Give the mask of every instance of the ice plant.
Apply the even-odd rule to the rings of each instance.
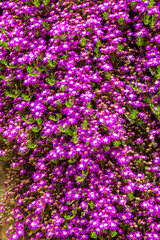
[[[4,161],[9,170],[6,185],[14,185],[12,191],[7,192],[5,201],[1,205],[1,211],[7,214],[11,213],[11,217],[7,219],[8,223],[13,226],[7,233],[8,239],[53,239],[57,238],[66,239],[104,239],[109,238],[126,239],[159,239],[159,185],[159,155],[160,151],[159,136],[159,91],[160,86],[159,75],[160,70],[159,51],[159,25],[160,21],[158,1],[126,1],[122,2],[112,1],[105,3],[96,1],[78,2],[45,0],[1,2],[0,5],[0,124],[0,160]]]

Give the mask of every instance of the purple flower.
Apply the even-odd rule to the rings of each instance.
[[[37,228],[40,227],[40,221],[39,220],[36,220],[32,221],[29,225],[30,229],[32,230]]]

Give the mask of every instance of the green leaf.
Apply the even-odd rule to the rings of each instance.
[[[87,120],[84,120],[82,124],[82,129],[86,130],[87,128],[88,123]]]
[[[129,116],[131,119],[136,119],[138,116],[138,112],[135,108],[135,110],[133,110]]]
[[[15,95],[6,90],[5,92],[6,96],[8,96],[12,98],[15,98],[19,95]]]
[[[133,10],[136,5],[138,3],[136,1],[132,1],[131,3],[131,7]]]
[[[66,90],[66,86],[61,86],[60,89],[61,91],[65,91]]]
[[[8,64],[6,59],[2,59],[1,62],[2,64],[7,65],[8,65]]]
[[[76,135],[72,140],[73,143],[77,144],[79,141],[79,140]]]
[[[34,70],[34,68],[29,66],[27,68],[27,72],[30,73],[32,73]]]
[[[118,45],[117,48],[118,53],[119,52],[123,50],[124,48],[124,46],[122,45]]]
[[[26,117],[27,116],[22,116],[21,119],[26,122],[28,121]]]
[[[94,51],[95,53],[99,53],[99,49],[97,48],[95,48]]]
[[[118,22],[121,26],[123,24],[125,19],[124,18],[120,18],[119,20],[118,18]]]
[[[38,125],[41,125],[43,120],[41,118],[37,118],[36,120]]]
[[[68,163],[72,163],[71,164],[75,162],[75,159],[70,159],[69,158]]]
[[[74,104],[74,102],[70,101],[65,101],[65,105],[69,108],[71,108]]]
[[[139,160],[136,161],[137,164],[140,164],[141,162],[140,158]]]
[[[38,0],[34,0],[33,5],[34,3],[35,7],[40,7],[40,4]]]
[[[31,130],[35,132],[39,132],[40,130],[39,131],[38,127],[33,127],[32,125]]]
[[[91,150],[96,151],[97,151],[97,147],[95,147]]]
[[[8,42],[0,42],[0,46],[3,46],[7,48],[8,46]]]
[[[63,229],[67,229],[68,228],[66,222],[62,228]]]
[[[48,106],[49,111],[50,110],[53,110],[53,107],[52,106]]]
[[[155,1],[151,0],[150,1],[148,5],[148,9],[150,9],[154,7]]]
[[[65,214],[64,217],[66,220],[70,220],[70,219],[74,218],[74,216],[68,215]]]
[[[91,233],[90,237],[93,238],[97,239],[95,238],[97,238],[96,232],[91,232]]]
[[[52,86],[55,84],[56,80],[55,79],[51,79],[47,78],[46,80],[48,84],[50,84]]]
[[[50,2],[50,0],[43,0],[44,5],[48,5]]]
[[[123,179],[123,180],[126,184],[129,180],[130,179]]]
[[[93,29],[91,28],[87,28],[86,31],[92,33]]]
[[[93,208],[94,210],[95,205],[93,201],[92,201],[89,203],[88,204],[92,210]]]
[[[142,46],[143,44],[143,37],[140,35],[138,35],[138,38],[136,42],[137,46]]]
[[[61,125],[58,125],[59,129],[63,132],[66,132],[66,128],[65,130]],[[66,126],[66,125],[65,124],[65,126]]]
[[[91,102],[88,102],[87,104],[87,108],[90,109],[92,109],[92,105]]]
[[[132,200],[134,199],[133,193],[129,193],[128,196],[129,199]]]
[[[79,176],[76,176],[76,181],[78,182],[82,182],[83,180],[83,178]]]
[[[113,143],[115,147],[117,147],[121,145],[121,142],[119,141],[114,141]]]
[[[101,47],[101,41],[99,39],[96,43],[96,47],[99,48]]]
[[[52,60],[48,60],[48,63],[51,68],[52,68],[56,67],[57,63],[56,60],[50,61]]]
[[[22,96],[25,101],[30,101],[31,99],[31,97],[27,95],[23,94],[22,93],[21,98]]]
[[[105,146],[105,148],[108,152],[110,149],[110,147],[109,146]]]
[[[59,120],[62,116],[62,115],[57,113],[56,116],[58,118],[54,118],[56,117],[51,115],[50,114],[49,119],[55,121],[59,121]]]
[[[33,149],[37,147],[37,144],[33,144],[29,142],[28,144],[27,142],[26,146],[29,148],[33,148]]]
[[[68,56],[69,55],[65,54],[61,57],[66,60]]]
[[[81,39],[81,44],[82,46],[86,46],[86,39],[87,38],[83,37]]]
[[[105,11],[102,15],[103,15],[103,20],[106,20],[104,21],[108,20],[108,15],[109,13]]]
[[[110,80],[111,78],[111,74],[106,74],[106,76],[105,74],[106,78]]]
[[[116,236],[117,236],[118,233],[115,231],[111,231],[111,236],[112,238]]]

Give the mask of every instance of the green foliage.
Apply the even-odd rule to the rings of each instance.
[[[87,28],[86,31],[92,33],[93,31],[93,29],[91,28]]]
[[[50,61],[52,60],[48,60],[48,64],[50,68],[55,68],[57,64],[56,60]]]
[[[31,148],[35,149],[37,146],[37,144],[34,144],[29,142],[29,143],[26,144],[27,148]]]
[[[27,21],[30,19],[30,15],[26,15],[26,13],[24,17]],[[26,30],[28,30],[27,28]]]
[[[38,125],[41,125],[43,121],[41,118],[37,118],[36,120]]]
[[[38,127],[33,127],[32,125],[31,130],[34,132],[39,132],[40,131]]]
[[[121,142],[119,141],[114,141],[113,143],[114,147],[117,147],[121,145]]]
[[[59,121],[59,119],[63,116],[60,114],[56,113],[56,117],[51,115],[50,114],[49,119],[55,121]]]
[[[76,176],[76,181],[78,182],[82,182],[83,180],[83,178],[79,176]]]
[[[10,97],[13,98],[17,98],[19,94],[17,90],[15,90],[15,94],[13,94],[6,90],[5,93],[5,95]]]
[[[97,147],[95,147],[91,150],[96,151],[97,151]]]
[[[87,104],[87,108],[90,109],[92,109],[92,105],[91,102],[88,102]]]
[[[88,123],[87,120],[84,120],[82,124],[82,129],[86,130],[87,128]]]
[[[92,210],[93,209],[95,208],[95,205],[93,201],[92,201],[89,203],[88,204]]]
[[[40,7],[40,5],[39,0],[34,0],[33,5],[34,3],[35,7]]]
[[[50,0],[43,0],[44,5],[48,5],[50,2]]]
[[[123,180],[126,184],[129,180],[130,179],[123,179]]]
[[[136,119],[138,116],[138,112],[139,114],[138,110],[134,109],[136,110],[133,110],[129,116],[131,119]]]
[[[91,233],[90,237],[93,238],[97,239],[95,238],[97,238],[96,232],[91,232]]]
[[[108,15],[109,13],[105,11],[102,15],[103,15],[103,20],[106,20],[104,21],[108,20]]]
[[[96,47],[99,48],[101,47],[101,41],[99,39],[96,43]]]
[[[144,121],[142,120],[137,120],[137,124],[140,126],[144,127]]]
[[[111,78],[111,74],[106,74],[106,76],[105,74],[106,78],[110,80]]]
[[[65,54],[62,56],[63,57],[61,58],[66,60],[68,56],[69,55]]]
[[[118,19],[118,21],[119,25],[123,26],[125,24],[124,20],[126,19],[123,18],[122,18]]]
[[[157,14],[158,15],[153,15],[151,16],[150,27],[152,30],[155,26],[156,20],[159,15]]]
[[[50,28],[49,27],[49,23],[48,23],[44,21],[43,20],[42,25],[43,25],[45,29],[49,30]]]
[[[109,151],[110,149],[110,147],[106,145],[105,147],[106,151]]]
[[[132,1],[131,4],[131,9],[133,10],[135,7],[137,3],[136,1]]]
[[[74,102],[72,101],[66,101],[65,104],[68,108],[71,108],[74,104]]]
[[[101,56],[101,54],[99,50],[99,46],[98,48],[95,48],[94,51],[96,54],[96,56],[97,58]]]
[[[160,120],[160,105],[156,106],[153,105],[155,104],[150,104],[150,107],[153,113],[157,116],[158,120]]]
[[[154,0],[150,0],[149,4],[148,5],[148,9],[150,9],[154,7],[155,1]]]
[[[124,48],[124,46],[122,45],[117,45],[117,51],[119,52],[123,50]]]
[[[86,46],[86,44],[87,42],[85,37],[82,37],[81,40],[81,44],[82,46]]]
[[[1,62],[1,64],[3,64],[7,66],[8,64],[6,59],[2,59]]]
[[[111,231],[111,236],[113,239],[116,235],[117,236],[118,233],[115,231]]]
[[[25,101],[30,101],[31,99],[31,97],[23,93],[21,96],[21,98],[22,96]]]
[[[143,21],[145,25],[148,25],[150,21],[150,15],[144,14],[144,16]]]
[[[136,42],[137,46],[143,46],[144,41],[143,43],[143,37],[140,35],[138,35],[138,38]]]
[[[74,134],[69,128],[68,126],[66,129],[62,128],[61,124],[60,126],[59,124],[59,128],[64,134],[65,132],[66,137],[67,135],[71,136],[76,137],[75,132]],[[76,142],[76,138],[74,139]]]
[[[52,73],[49,79],[48,77],[46,80],[49,85],[53,86],[56,82],[56,78]]]
[[[0,41],[0,46],[3,46],[7,48],[8,46],[8,42],[3,42],[5,41],[1,42]],[[2,60],[1,59],[1,61],[2,61]]]
[[[130,199],[132,201],[134,198],[133,193],[134,192],[128,194],[129,201]]]
[[[68,163],[72,163],[71,164],[75,162],[75,159],[70,159],[69,158]]]

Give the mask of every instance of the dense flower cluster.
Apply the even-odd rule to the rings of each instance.
[[[7,234],[8,240],[69,239],[142,239],[160,239],[160,137],[160,44],[160,8],[159,1],[127,0],[120,1],[110,0],[88,1],[50,0],[12,0],[0,2],[0,139],[0,159],[6,162],[6,166],[8,170],[8,179],[5,184],[14,186],[13,190],[9,192],[0,210],[6,216],[6,223],[10,224]]]

